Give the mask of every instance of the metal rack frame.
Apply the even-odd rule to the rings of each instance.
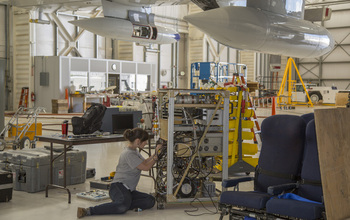
[[[222,127],[223,135],[223,150],[222,154],[223,160],[222,180],[228,179],[228,144],[229,120],[227,120],[229,117],[229,91],[225,90],[208,90],[174,89],[165,90],[159,90],[160,106],[162,106],[162,97],[161,93],[167,93],[168,97],[168,133],[167,148],[167,152],[174,152],[174,133],[175,129],[174,124],[174,109],[177,107],[186,107],[209,108],[215,108],[217,104],[175,104],[175,96],[180,93],[210,94],[221,95],[223,98],[223,104],[220,104],[223,109],[223,115],[222,113],[223,121]],[[173,190],[173,184],[174,180],[172,172],[167,172],[167,202],[174,201],[180,201],[174,197]],[[167,162],[167,171],[170,171],[174,162],[172,153],[168,153]]]

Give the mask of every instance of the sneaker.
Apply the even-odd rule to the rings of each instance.
[[[80,218],[84,218],[82,217],[87,216],[87,209],[79,207],[78,206],[77,213],[77,217]]]

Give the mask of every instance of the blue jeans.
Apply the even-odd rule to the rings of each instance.
[[[99,205],[98,206],[90,207],[90,211],[91,215],[97,215],[118,214],[122,214],[129,210],[136,209],[134,208],[139,208],[143,210],[152,208],[155,203],[155,198],[148,194],[136,191],[131,191],[126,188],[122,183],[112,183],[109,191],[109,195],[112,200],[112,202]]]

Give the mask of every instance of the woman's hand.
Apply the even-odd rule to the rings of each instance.
[[[161,148],[162,150],[163,146],[162,144],[158,144],[156,147],[155,151],[156,151],[157,154]]]

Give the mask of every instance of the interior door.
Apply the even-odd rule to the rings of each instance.
[[[108,74],[108,87],[112,86],[116,86],[116,87],[113,91],[114,94],[119,94],[120,92],[120,75],[118,74]]]

